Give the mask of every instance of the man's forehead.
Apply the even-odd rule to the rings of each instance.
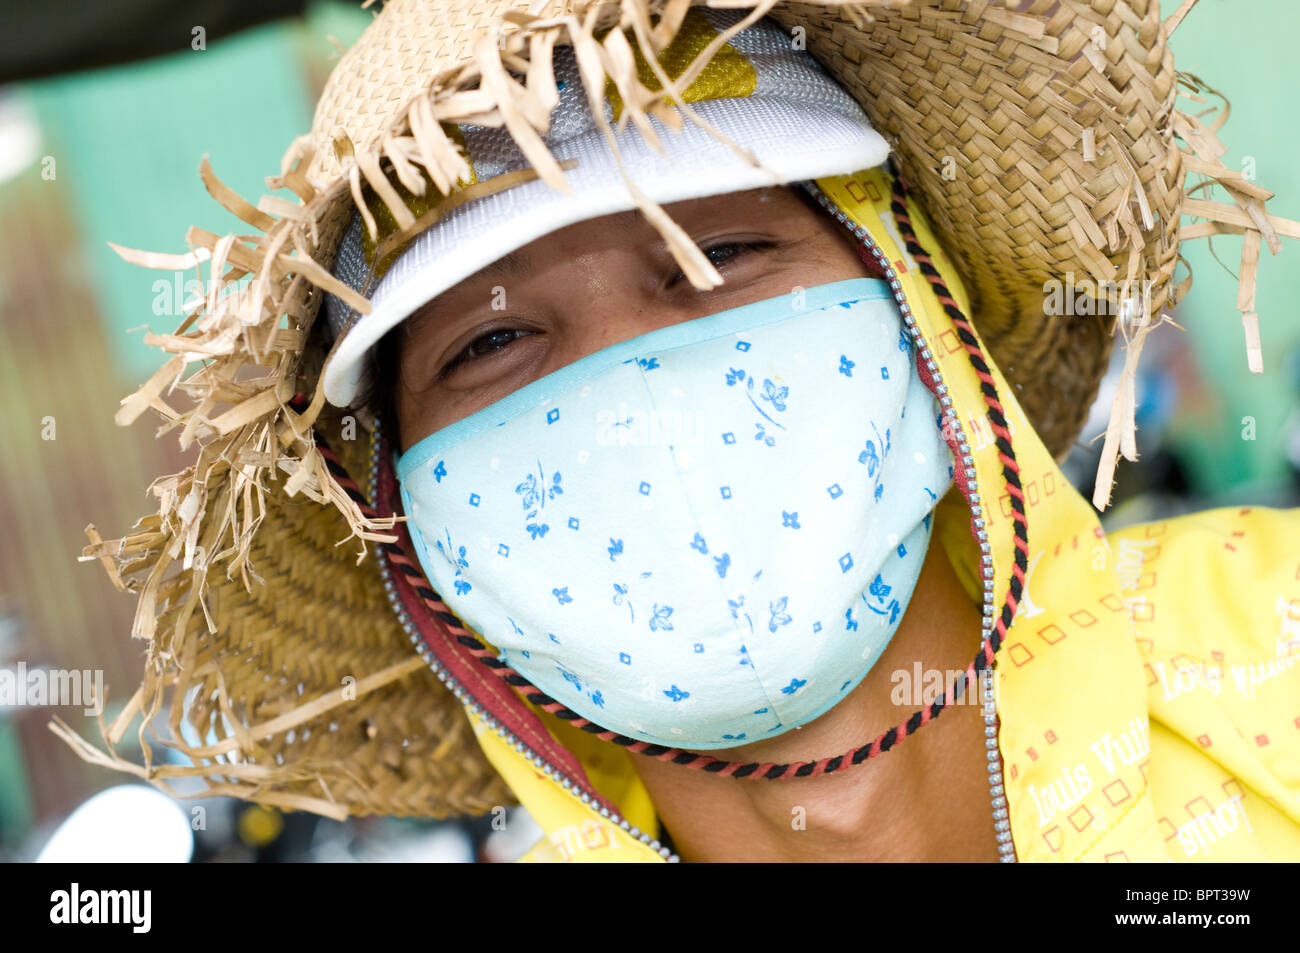
[[[596,241],[603,242],[616,235],[632,241],[643,239],[659,247],[666,244],[660,234],[637,208],[570,224],[545,235],[497,259],[480,270],[472,278],[522,278],[533,272],[535,255],[543,245],[590,244],[594,232],[601,231]],[[755,210],[756,203],[770,203],[787,192],[786,187],[774,187],[691,199],[664,205],[665,211],[685,229],[699,228],[720,217],[739,218]]]
[[[675,217],[678,213],[695,214],[717,210],[735,210],[742,211],[757,202],[768,202],[790,195],[792,191],[791,186],[773,186],[764,188],[713,195],[666,204],[662,207]],[[638,210],[632,210],[636,215]]]

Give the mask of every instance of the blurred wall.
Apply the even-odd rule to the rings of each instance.
[[[186,252],[185,231],[192,223],[219,234],[244,228],[207,195],[196,170],[204,153],[225,182],[256,203],[292,138],[310,128],[312,105],[338,52],[327,36],[350,45],[373,15],[358,8],[329,3],[312,6],[306,17],[264,25],[197,46],[188,30],[178,35],[174,52],[146,61],[59,76],[0,90],[0,394],[5,410],[0,419],[0,666],[47,664],[56,668],[102,670],[111,714],[138,686],[146,644],[129,638],[135,597],[116,592],[100,565],[77,562],[92,521],[107,539],[121,536],[140,517],[157,509],[146,489],[154,478],[186,467],[172,434],[155,440],[158,418],[149,414],[128,429],[114,426],[117,403],[154,373],[161,353],[143,344],[145,329],[170,333],[182,319],[185,275],[125,264],[106,243],[154,251]],[[127,778],[86,764],[47,729],[55,713],[86,737],[99,740],[94,720],[76,708],[0,708],[0,849],[12,849],[32,831],[59,819],[95,790]]]
[[[1182,250],[1195,278],[1189,299],[1177,307],[1176,319],[1187,329],[1186,340],[1204,387],[1177,416],[1168,439],[1185,456],[1195,491],[1219,498],[1245,486],[1263,490],[1289,480],[1291,471],[1285,453],[1287,436],[1296,426],[1300,395],[1296,358],[1300,351],[1300,242],[1283,239],[1284,251],[1275,257],[1262,249],[1256,303],[1263,349],[1264,374],[1252,374],[1247,370],[1244,333],[1236,303],[1236,275],[1240,267],[1242,237],[1227,235],[1188,243]],[[1197,75],[1228,98],[1232,110],[1219,135],[1229,151],[1221,158],[1226,166],[1254,175],[1257,183],[1277,194],[1268,204],[1271,214],[1300,221],[1300,133],[1294,96],[1300,84],[1300,63],[1294,50],[1300,33],[1300,3],[1291,0],[1201,0],[1176,31],[1171,42],[1178,69]],[[1244,418],[1255,421],[1254,439],[1242,438],[1250,429]],[[1183,109],[1198,108],[1198,103],[1183,99]],[[1230,202],[1221,189],[1212,199]],[[1163,3],[1171,12],[1178,4]]]

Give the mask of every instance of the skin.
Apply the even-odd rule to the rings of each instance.
[[[636,209],[564,227],[525,246],[516,254],[525,266],[509,274],[483,270],[438,296],[399,328],[393,397],[402,448],[589,354],[652,330],[815,285],[871,275],[844,229],[790,188],[770,188],[669,204],[664,207],[714,263],[725,283],[711,290],[697,290],[682,274],[656,231]],[[634,755],[631,759],[683,860],[997,860],[979,706],[957,705],[912,738],[871,762],[828,775],[775,782],[723,778]],[[980,619],[937,540],[930,546],[910,604],[894,638],[872,670],[847,697],[818,720],[775,738],[708,754],[730,760],[788,762],[845,753],[902,721],[920,705],[893,705],[891,675],[920,661],[924,669],[964,669],[977,648]]]

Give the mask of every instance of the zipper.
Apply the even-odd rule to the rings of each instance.
[[[562,789],[575,796],[598,816],[612,823],[655,851],[669,863],[680,863],[680,857],[648,833],[641,831],[616,812],[597,802],[581,785],[536,752],[474,700],[473,695],[438,660],[422,639],[418,630],[398,598],[386,557],[379,545],[375,543],[373,550],[387,597],[405,633],[418,653],[438,678],[471,713],[477,716],[543,774],[559,783]],[[372,506],[378,497],[380,422],[377,418],[372,426],[368,480],[368,499]]]
[[[981,574],[983,581],[982,639],[990,638],[994,623],[994,568],[980,494],[972,488],[976,474],[970,445],[932,352],[919,327],[893,264],[863,226],[857,224],[826,195],[813,180],[799,183],[822,208],[849,231],[860,244],[867,248],[884,273],[898,305],[906,328],[934,382],[933,392],[942,408],[945,424],[955,436],[965,480],[960,488],[971,512],[981,555]],[[980,672],[980,697],[982,705],[990,801],[1000,861],[1013,864],[1017,860],[1010,830],[1009,813],[1005,792],[1002,761],[997,739],[998,721],[992,669],[987,667]]]

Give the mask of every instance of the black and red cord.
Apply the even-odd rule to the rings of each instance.
[[[906,248],[930,284],[951,321],[979,379],[1012,507],[1014,544],[1012,576],[1000,616],[972,662],[934,702],[912,713],[907,719],[863,745],[834,757],[795,763],[747,762],[727,761],[636,739],[601,727],[545,693],[503,661],[465,626],[431,586],[416,561],[400,543],[382,543],[380,547],[395,569],[404,574],[429,611],[468,652],[534,706],[593,735],[642,755],[723,776],[776,780],[827,774],[870,760],[887,751],[931,721],[955,701],[980,671],[990,667],[1013,619],[1025,585],[1028,558],[1027,523],[1017,461],[1005,415],[991,371],[972,328],[916,236],[906,205],[906,190],[896,176],[890,204]],[[318,434],[318,444],[332,476],[368,518],[377,513]],[[389,466],[386,454],[381,453],[380,466]]]
[[[984,663],[976,668],[989,667],[1011,624],[1023,594],[1028,568],[1027,522],[1018,464],[1011,440],[1011,435],[993,376],[970,322],[957,304],[930,257],[919,243],[906,206],[907,194],[900,177],[894,177],[891,208],[907,250],[931,285],[952,323],[980,382],[980,388],[987,406],[990,428],[994,435],[1012,512],[1014,546],[1012,576],[1007,597],[989,640],[982,646]]]

